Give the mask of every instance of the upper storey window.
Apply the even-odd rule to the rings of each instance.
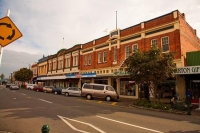
[[[118,49],[114,48],[113,57],[114,60],[112,61],[116,62],[117,60],[117,50]]]
[[[151,42],[151,47],[156,46],[157,48],[158,44],[158,40],[156,39],[152,39]]]
[[[63,67],[63,60],[59,60],[59,69],[62,69]]]
[[[51,70],[51,64],[53,63],[49,63],[49,70]]]
[[[91,65],[91,55],[88,55],[88,65]]]
[[[103,62],[107,62],[107,54],[105,50],[103,53]]]
[[[162,43],[161,41],[162,45],[162,49],[164,53],[165,52],[169,51],[169,37],[167,35],[166,37],[162,37],[161,39]]]
[[[73,66],[78,66],[78,55],[74,56],[73,57]]]
[[[84,57],[84,61],[85,67],[88,63],[88,56],[86,54]]]
[[[70,67],[70,57],[66,59],[66,66],[67,68]]]
[[[102,53],[100,51],[98,54],[98,63],[101,63],[102,61]]]
[[[56,70],[56,64],[57,64],[55,60],[53,63],[53,70]]]
[[[138,50],[138,45],[137,44],[133,44],[133,48],[132,46],[133,52],[134,52]]]
[[[130,53],[130,46],[125,46],[125,58],[127,59],[129,57]]]

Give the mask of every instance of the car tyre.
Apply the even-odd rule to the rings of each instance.
[[[106,101],[111,101],[111,97],[109,96],[107,96],[106,99]]]
[[[56,95],[59,93],[55,92],[53,93]]]
[[[66,96],[70,96],[69,95],[68,91],[67,93],[65,93]]]
[[[47,93],[46,89],[44,92]]]
[[[39,92],[39,90],[36,91]]]
[[[89,101],[90,100],[92,99],[92,96],[89,94],[87,94],[86,97]]]

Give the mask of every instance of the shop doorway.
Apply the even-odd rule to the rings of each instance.
[[[191,94],[192,98],[191,96],[192,99],[191,100],[192,103],[198,103],[199,102],[200,94],[200,80],[191,80],[190,83],[191,88],[190,86],[191,90],[191,92],[192,96]]]

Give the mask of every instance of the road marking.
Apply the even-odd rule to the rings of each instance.
[[[118,102],[114,102],[110,105],[116,105],[117,103]]]
[[[12,98],[15,99],[17,98]]]
[[[37,98],[40,100],[48,103],[52,103],[52,102],[41,99]]]
[[[21,93],[22,95],[26,95],[27,94]]]
[[[102,101],[98,101],[97,103],[102,103]]]
[[[30,98],[32,97],[28,97],[26,98]]]
[[[160,133],[165,133],[160,131],[159,131],[148,128],[147,128],[140,126],[135,125],[123,122],[111,119],[105,117],[99,116],[97,116],[97,117],[107,120],[119,123],[126,125],[127,125],[139,128],[150,131]]]
[[[83,124],[87,125],[93,128],[101,133],[107,133],[103,131],[102,130],[89,123],[83,122],[76,120],[64,117],[57,115],[57,116],[72,128],[73,130],[78,131],[84,133],[89,133],[89,132],[81,130],[80,130],[76,128],[67,121],[64,119],[66,119],[77,122]]]

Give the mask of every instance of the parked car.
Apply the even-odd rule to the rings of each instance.
[[[6,88],[10,88],[11,85],[15,85],[11,83],[7,83],[6,86]]]
[[[62,89],[64,88],[58,87],[53,87],[52,89],[52,93],[57,94],[62,94]]]
[[[33,88],[33,90],[38,92],[40,92],[38,91],[43,92],[43,86],[41,86],[35,85]]]
[[[34,86],[38,85],[36,84],[28,84],[26,87],[26,89],[33,90]]]
[[[107,101],[115,100],[119,100],[119,96],[118,94],[112,86],[101,84],[85,83],[84,83],[82,87],[81,94],[81,96],[85,97],[90,100],[90,99],[95,98],[103,98]]]
[[[79,88],[75,87],[70,87],[62,89],[62,94],[65,94],[67,96],[71,96],[72,95],[77,96],[81,96],[81,90]]]
[[[11,84],[13,85],[10,85],[10,90],[19,90],[19,86],[15,84]]]
[[[53,88],[55,87],[52,86],[45,86],[44,85],[43,90],[46,94],[47,92],[51,93]]]

